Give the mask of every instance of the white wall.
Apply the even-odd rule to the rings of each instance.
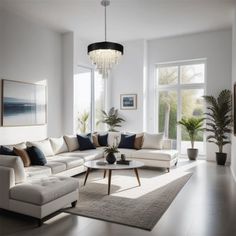
[[[62,134],[62,126],[63,122],[62,117],[62,92],[61,59],[61,35],[41,26],[30,22],[23,18],[6,11],[1,12],[1,18],[2,28],[0,32],[2,40],[1,44],[2,48],[1,57],[2,57],[1,64],[0,78],[13,80],[30,82],[47,81],[48,89],[48,125],[28,127],[0,127],[0,144],[16,143],[25,140],[34,140],[46,138],[48,136],[58,136]]]
[[[148,130],[152,132],[154,125],[154,114],[153,110],[154,104],[154,78],[155,64],[158,63],[167,62],[207,58],[206,87],[206,94],[211,95],[216,95],[223,89],[231,89],[231,65],[232,43],[232,30],[219,30],[221,31],[208,32],[188,35],[184,36],[154,40],[150,40],[148,43],[149,73],[149,110],[148,112],[149,116],[147,121],[148,125]],[[217,149],[215,145],[207,143],[207,160],[215,160],[215,153]],[[230,147],[229,145],[224,149],[229,155],[228,161],[230,159]]]
[[[63,109],[63,113],[64,121],[63,130],[65,134],[72,134],[73,132],[73,116],[74,112],[73,103],[73,95],[74,97],[73,88],[74,66],[74,35],[71,31],[62,35],[62,55],[63,61],[62,59],[63,80]]]
[[[143,116],[144,112],[143,103],[143,93],[144,85],[143,87],[144,74],[145,52],[145,40],[136,40],[122,43],[124,47],[124,54],[119,63],[114,68],[112,72],[111,81],[111,89],[112,93],[111,100],[111,105],[116,108],[120,109],[120,94],[137,94],[137,110],[119,110],[120,114],[125,118],[126,122],[122,124],[121,130],[136,132],[140,132],[143,131]]]
[[[155,65],[158,63],[198,59],[207,59],[207,69],[206,80],[207,78],[206,91],[207,94],[217,95],[223,89],[231,89],[231,75],[232,33],[230,29],[228,30],[223,30],[193,34],[175,37],[151,40],[146,42],[142,40],[131,41],[123,43],[125,50],[124,55],[119,64],[113,69],[112,78],[112,87],[111,91],[112,95],[112,105],[119,109],[120,105],[120,94],[125,93],[138,93],[138,109],[133,111],[132,110],[126,111],[121,110],[120,112],[127,120],[124,126],[122,126],[122,130],[128,130],[138,132],[146,129],[150,132],[155,132],[155,91],[154,87],[155,75]],[[215,156],[214,152],[217,151],[216,146],[207,143],[207,158],[210,160],[215,160]],[[224,149],[229,155],[228,161],[230,159],[230,147],[229,145]],[[148,75],[147,89],[145,89],[146,82],[144,78]],[[145,73],[147,65],[149,70]],[[147,45],[147,50],[145,49]]]
[[[82,39],[76,34],[72,32],[67,33],[63,34],[62,39],[63,67],[62,65],[63,71],[63,80],[64,88],[63,92],[64,96],[63,102],[64,112],[64,123],[63,132],[67,134],[73,134],[76,129],[75,119],[76,115],[74,111],[74,100],[79,94],[74,93],[74,79],[78,70],[78,65],[93,68],[93,67],[87,55],[87,47],[89,43],[88,41]]]
[[[232,90],[233,92],[233,87],[236,82],[236,6],[235,9],[234,16],[233,29],[232,46]],[[235,159],[236,153],[236,136],[232,135],[232,140],[231,151],[232,155],[231,162],[231,168],[235,181],[236,179],[236,157]],[[236,109],[235,105],[234,103],[234,109]]]

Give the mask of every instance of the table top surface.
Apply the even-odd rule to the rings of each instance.
[[[100,160],[95,160],[93,161],[88,161],[84,163],[84,166],[89,168],[94,169],[111,170],[117,170],[130,169],[139,168],[145,165],[144,164],[144,163],[139,161],[135,161],[133,160],[128,164],[130,165],[118,164],[109,164],[107,163],[103,165],[96,164],[99,162],[104,162]]]

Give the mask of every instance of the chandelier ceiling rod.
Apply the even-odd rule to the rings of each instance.
[[[105,41],[107,41],[107,6],[111,5],[110,4],[110,0],[102,0],[101,3],[102,6],[104,6],[104,19],[105,33]]]
[[[104,16],[105,22],[105,41],[107,41],[107,17],[106,6],[106,4],[104,8],[105,18]]]

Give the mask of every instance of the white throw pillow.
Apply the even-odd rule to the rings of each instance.
[[[108,146],[118,145],[116,146],[118,146],[121,139],[121,132],[108,132]]]
[[[11,145],[4,145],[7,147],[12,150],[13,150],[14,147],[20,149],[26,149],[27,147],[25,142],[20,143]]]
[[[33,142],[27,142],[27,146],[30,147],[30,146],[34,146],[38,148],[42,151],[45,156],[46,157],[55,155],[54,154],[50,141],[48,140],[50,139],[47,139],[45,140]]]
[[[79,149],[79,145],[78,140],[76,135],[65,135],[64,138],[68,148],[69,152],[71,152]]]
[[[68,152],[68,148],[66,143],[63,137],[59,137],[61,138],[51,138],[49,139],[54,153],[55,155],[61,153]]]
[[[148,133],[144,133],[144,135],[142,149],[160,149],[158,150],[162,149],[163,137],[163,133],[153,134]]]

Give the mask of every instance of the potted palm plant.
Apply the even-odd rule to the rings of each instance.
[[[107,114],[103,109],[102,112],[103,117],[101,121],[101,122],[107,124],[109,129],[109,131],[113,131],[115,132],[118,131],[114,128],[118,127],[122,127],[121,126],[120,124],[125,121],[122,117],[120,117],[118,113],[118,109],[115,109],[116,108],[112,107]]]
[[[104,149],[105,154],[107,154],[106,157],[106,161],[110,164],[114,164],[116,162],[116,158],[114,154],[119,152],[118,149],[117,145],[111,145],[113,146],[109,146],[105,148]]]
[[[231,133],[232,121],[232,95],[230,90],[223,90],[216,99],[214,96],[203,96],[207,104],[207,108],[208,112],[204,113],[207,115],[207,121],[206,126],[207,124],[206,132],[207,130],[210,134],[207,138],[208,142],[215,143],[218,147],[219,152],[216,152],[216,160],[218,165],[225,165],[225,164],[227,157],[227,153],[223,153],[223,147],[227,144],[231,144],[229,134]]]
[[[187,132],[189,136],[191,144],[191,148],[188,148],[187,150],[188,156],[190,160],[196,160],[196,159],[198,155],[198,149],[194,148],[194,142],[196,141],[196,137],[197,137],[199,131],[203,131],[203,127],[202,129],[204,118],[191,117],[189,118],[182,118],[178,123],[178,124],[183,126]]]
[[[89,117],[89,112],[85,111],[81,114],[77,114],[79,115],[78,119],[78,123],[79,129],[81,133],[85,133],[87,132]]]

